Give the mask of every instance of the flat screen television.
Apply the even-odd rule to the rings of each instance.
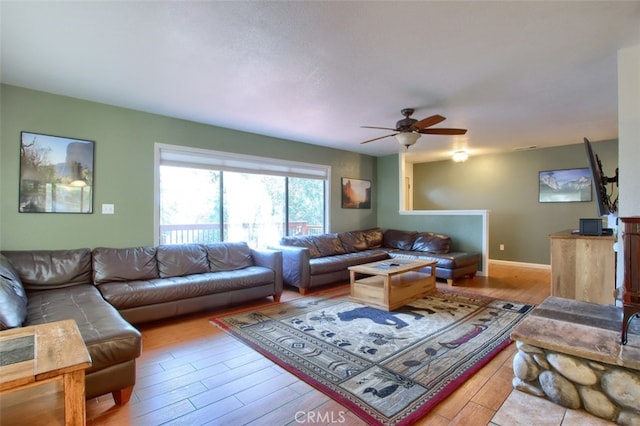
[[[598,213],[600,217],[617,212],[617,199],[612,201],[607,191],[607,183],[618,183],[618,170],[616,167],[616,173],[615,177],[611,178],[604,175],[601,162],[597,154],[594,154],[590,141],[585,136],[584,142],[594,189]]]

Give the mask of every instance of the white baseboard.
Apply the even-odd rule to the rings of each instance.
[[[527,263],[521,262],[509,261],[493,259],[489,259],[489,264],[494,264],[512,266],[539,269],[550,270],[550,265],[544,264]]]

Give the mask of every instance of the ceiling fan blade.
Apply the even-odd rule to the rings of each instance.
[[[393,128],[384,127],[370,126],[361,126],[361,128],[379,129],[395,131],[397,131],[397,129]]]
[[[393,136],[394,136],[398,133],[394,133],[392,134],[391,134],[379,137],[361,142],[361,144],[365,144],[371,142],[388,137]]]
[[[443,121],[447,118],[437,114],[423,119],[414,124],[413,127],[420,130],[425,128],[430,127]]]
[[[445,128],[435,128],[431,129],[423,129],[418,131],[419,133],[424,134],[428,134],[449,135],[462,135],[466,134],[467,130],[467,129]]]

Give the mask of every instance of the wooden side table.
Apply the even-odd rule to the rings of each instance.
[[[74,320],[66,320],[50,323],[0,331],[0,425],[17,424],[39,424],[50,423],[49,413],[38,414],[38,406],[43,406],[39,397],[34,399],[32,395],[40,393],[39,388],[57,386],[61,388],[64,407],[64,425],[86,425],[85,378],[85,370],[91,366],[91,359]],[[36,408],[30,404],[35,401]]]

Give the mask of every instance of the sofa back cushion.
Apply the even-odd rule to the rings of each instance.
[[[13,267],[6,257],[0,255],[0,330],[17,327],[21,327],[27,316],[27,297],[18,273]]]
[[[205,247],[211,272],[233,270],[245,268],[254,265],[250,247],[244,242],[222,242],[205,245]]]
[[[445,254],[450,252],[451,244],[451,240],[449,236],[441,234],[437,234],[429,232],[421,232],[416,237],[411,250],[439,254]]]
[[[92,272],[91,251],[85,247],[81,249],[62,250],[18,251],[4,251],[3,253],[9,260],[19,275],[25,290],[42,290],[67,287],[80,284],[92,284]]]
[[[188,275],[209,272],[209,266],[206,251],[202,245],[194,244],[186,244],[182,245],[162,245],[157,247],[156,255],[159,274],[162,278]]]
[[[284,237],[280,239],[280,244],[286,246],[290,246],[303,247],[308,249],[311,258],[317,258],[321,256],[319,251],[314,242],[314,237],[310,236],[299,236],[297,237]]]
[[[383,232],[381,228],[372,228],[363,231],[366,242],[367,240],[367,245],[369,249],[379,248],[383,246]]]
[[[338,233],[338,236],[346,252],[356,252],[365,250],[369,248],[365,235],[365,231],[353,231],[349,232]]]
[[[324,234],[318,235],[314,237],[314,242],[319,252],[321,257],[328,256],[337,255],[347,253],[336,233],[332,233],[330,234]]]
[[[414,240],[418,233],[415,231],[391,230],[386,230],[384,233],[384,246],[388,248],[393,248],[401,250],[411,250],[413,246]]]
[[[93,279],[95,284],[110,282],[117,282],[143,280],[149,280],[159,277],[156,259],[156,247],[111,248],[99,247],[94,249],[92,253],[93,263]]]

